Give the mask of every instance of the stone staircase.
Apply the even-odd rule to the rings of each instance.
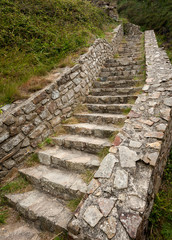
[[[120,129],[127,116],[127,114],[130,110],[141,89],[142,79],[140,62],[141,50],[141,35],[137,36],[126,36],[119,48],[118,57],[107,60],[101,71],[99,78],[95,82],[91,91],[84,104],[88,108],[88,112],[76,113],[73,115],[78,121],[78,123],[72,124],[63,124],[63,128],[66,130],[67,134],[57,136],[52,138],[55,146],[38,152],[40,164],[32,167],[20,170],[20,173],[26,177],[34,186],[34,190],[25,193],[17,194],[11,194],[6,196],[10,204],[16,208],[25,218],[35,223],[36,227],[50,231],[59,231],[67,229],[67,225],[73,214],[68,206],[68,202],[77,198],[82,198],[87,191],[87,184],[84,180],[84,175],[88,170],[93,174],[96,169],[98,169],[100,162],[98,154],[106,148],[109,148],[112,144],[110,138],[116,134]]]

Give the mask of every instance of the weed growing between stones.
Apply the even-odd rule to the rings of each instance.
[[[31,167],[37,165],[39,162],[38,154],[36,153],[34,153],[30,155],[27,159],[25,163],[26,167]]]
[[[73,212],[74,212],[82,199],[82,197],[74,199],[73,199],[67,202],[67,207]]]
[[[10,210],[7,205],[6,198],[5,200],[5,195],[11,193],[20,193],[25,192],[29,190],[31,190],[31,186],[26,179],[22,176],[17,176],[14,180],[8,183],[3,184],[0,188],[0,224],[2,224],[6,223],[6,220],[10,214]]]
[[[119,58],[119,54],[117,52],[114,56],[115,60],[117,58]]]
[[[43,147],[44,149],[44,147],[49,145],[50,146],[54,146],[54,143],[52,139],[50,138],[46,138],[44,141],[38,144],[38,147],[42,149]]]
[[[104,159],[103,158],[109,153],[109,147],[107,147],[103,148],[98,154],[98,158],[99,156],[100,161]]]
[[[64,120],[62,120],[62,124],[77,124],[78,122],[78,121],[75,117],[71,117],[69,118],[68,118]]]
[[[126,115],[131,111],[131,108],[129,107],[124,109],[123,108],[122,112],[125,116]]]
[[[164,173],[162,184],[160,188],[160,190],[155,199],[154,205],[151,214],[149,218],[149,231],[150,235],[149,239],[152,240],[171,240],[172,238],[172,148],[170,154]]]
[[[79,104],[75,107],[73,113],[74,111],[74,114],[78,113],[87,112],[91,112],[87,109],[89,108],[85,105],[80,103],[81,104]]]
[[[112,143],[113,142],[115,138],[118,133],[118,131],[116,131],[109,137],[109,141]]]
[[[56,137],[64,134],[67,134],[66,130],[62,127],[64,126],[59,125],[61,126],[56,127],[56,131],[54,135],[52,135]]]
[[[89,183],[92,179],[94,175],[95,171],[87,169],[82,175],[82,178],[85,183],[89,184]]]

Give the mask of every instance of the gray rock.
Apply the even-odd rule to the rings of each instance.
[[[114,182],[114,187],[118,189],[124,189],[128,187],[128,173],[124,170],[120,169],[122,170],[118,169],[116,172]]]
[[[3,164],[7,169],[11,169],[14,165],[15,167],[15,161],[13,160],[8,160],[4,162]]]
[[[130,147],[136,148],[140,148],[142,145],[142,143],[137,141],[133,141],[131,140],[129,144]]]
[[[6,131],[0,134],[0,143],[1,143],[7,139],[8,139],[9,135],[9,132]]]
[[[170,98],[165,98],[164,100],[164,104],[168,106],[172,107],[172,97],[168,97]]]
[[[58,90],[54,90],[52,93],[51,97],[53,100],[57,99],[60,95],[59,91]]]
[[[136,161],[140,160],[139,159],[139,157],[136,152],[131,150],[128,147],[122,146],[119,147],[120,162],[122,167],[136,167]]]
[[[94,177],[97,178],[110,178],[111,174],[112,174],[113,168],[115,164],[116,163],[120,161],[113,155],[115,154],[109,153],[102,161],[100,166],[98,170],[95,174]]]
[[[23,134],[19,133],[21,134],[19,134],[7,142],[7,143],[2,146],[3,149],[7,152],[9,152],[11,150],[21,142],[24,138]]]
[[[25,113],[28,114],[33,111],[35,110],[36,106],[36,105],[31,102],[27,104],[22,108]]]
[[[100,220],[103,216],[96,206],[89,206],[86,210],[83,216],[84,219],[91,227],[95,227],[96,225]]]
[[[102,229],[104,233],[105,232],[109,240],[110,239],[111,239],[115,236],[116,232],[117,223],[115,218],[113,216],[109,216],[107,221],[103,221],[105,222],[100,226],[101,231]]]
[[[112,199],[104,198],[99,198],[98,200],[99,206],[101,211],[105,217],[108,216],[112,209],[115,203],[116,202]]]
[[[142,221],[142,218],[138,215],[140,214],[128,213],[122,213],[120,217],[120,220],[126,230],[131,238],[134,239],[136,238],[137,232],[140,225]]]

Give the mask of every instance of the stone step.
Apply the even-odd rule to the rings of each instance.
[[[10,205],[11,205],[18,210],[17,211],[27,219],[28,219],[38,227],[42,230],[47,230],[53,232],[66,230],[68,224],[71,219],[73,214],[72,213],[68,208],[54,197],[51,196],[47,194],[41,192],[37,190],[33,190],[33,191],[23,193],[15,194],[10,194],[6,195],[6,197]]]
[[[133,86],[137,84],[141,84],[142,81],[140,80],[118,80],[110,81],[106,80],[108,81],[96,81],[93,83],[93,87],[96,88],[103,88],[118,87],[128,87]]]
[[[104,96],[111,95],[109,96],[122,95],[126,95],[135,94],[139,93],[142,89],[142,87],[129,87],[125,88],[95,88],[91,90],[90,95],[97,96]]]
[[[89,95],[88,97],[87,95],[86,102],[89,103],[96,103],[101,104],[108,103],[106,104],[115,103],[127,103],[129,101],[135,101],[137,99],[137,95],[125,95],[109,96],[110,95],[106,96],[95,96]]]
[[[106,138],[110,137],[115,131],[117,133],[120,129],[112,126],[104,125],[100,125],[88,123],[77,123],[79,124],[63,125],[64,127],[67,131],[68,132],[72,134],[77,134],[87,136],[92,136],[102,138]]]
[[[86,153],[72,149],[63,149],[57,146],[54,147],[39,151],[38,154],[39,159],[42,164],[50,166],[56,168],[64,170],[74,171],[78,173],[82,173],[85,172],[85,169],[95,170],[99,167],[100,163],[98,156],[92,154]]]
[[[111,72],[118,71],[122,71],[129,70],[127,71],[136,70],[140,70],[140,65],[127,65],[123,66],[117,65],[118,66],[109,67],[105,67],[101,69],[101,72]]]
[[[142,61],[140,60],[134,61],[128,60],[130,59],[117,58],[115,59],[107,60],[105,64],[103,65],[107,68],[111,68],[123,66],[122,67],[130,66],[132,67],[136,66],[140,66],[141,63],[142,65]]]
[[[79,114],[75,114],[75,116],[79,121],[84,122],[90,123],[103,124],[107,124],[111,125],[114,124],[118,124],[125,121],[126,120],[126,116],[122,115],[115,114],[99,113],[77,113]]]
[[[67,148],[71,148],[91,153],[99,153],[103,148],[112,146],[108,139],[104,139],[92,137],[76,135],[60,135],[62,136],[52,138],[55,143],[63,147]]]
[[[124,76],[123,74],[120,78],[117,76],[110,76],[106,78],[106,81],[117,81],[117,80],[121,81],[122,80],[128,82],[129,80],[133,80],[134,78],[138,78],[139,79],[138,82],[143,81],[144,77],[142,74],[131,75],[131,74],[128,76]],[[134,80],[135,82],[137,81],[135,80]]]
[[[81,197],[87,190],[87,184],[83,181],[82,177],[78,174],[49,167],[49,166],[42,165],[38,165],[36,166],[19,170],[19,172],[27,178],[31,183],[35,185],[35,187],[54,196],[65,200],[69,200],[73,199],[77,197]]]
[[[121,71],[117,70],[115,71],[109,71],[105,72],[104,70],[104,72],[100,72],[99,76],[100,78],[103,77],[116,76],[120,76],[120,78],[123,76],[127,77],[129,76],[133,77],[132,76],[137,74],[140,72],[136,70],[127,70],[123,71],[123,70]]]
[[[114,113],[119,114],[124,113],[122,112],[132,107],[132,104],[89,104],[85,103],[86,107],[93,112],[109,113]]]

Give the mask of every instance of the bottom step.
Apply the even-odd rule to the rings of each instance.
[[[48,230],[52,232],[57,231],[66,230],[68,224],[72,217],[72,213],[66,206],[61,203],[55,198],[47,194],[45,194],[37,190],[34,190],[29,192],[17,194],[10,194],[6,195],[8,202],[20,212],[25,218],[30,220],[35,223],[36,226],[40,227],[40,229],[44,230]]]

